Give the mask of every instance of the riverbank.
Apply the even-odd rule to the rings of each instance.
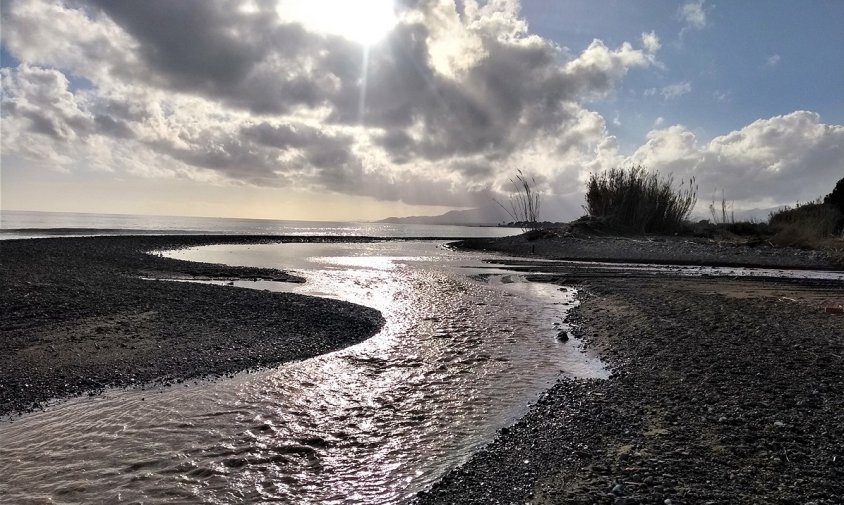
[[[776,246],[761,240],[721,240],[679,236],[622,237],[568,232],[563,230],[538,230],[524,234],[500,238],[480,238],[463,240],[455,243],[456,248],[494,251],[519,256],[530,256],[554,259],[618,262],[637,262],[662,264],[783,268],[844,270],[844,241],[838,250],[813,250]]]
[[[318,355],[365,340],[379,330],[384,320],[376,310],[348,303],[293,294],[263,292],[250,289],[183,282],[165,282],[161,279],[261,279],[301,283],[302,279],[279,270],[237,267],[179,261],[147,253],[154,251],[220,243],[262,243],[276,241],[369,241],[365,238],[336,238],[241,236],[117,236],[0,241],[0,341],[5,349],[0,355],[0,416],[32,410],[51,400],[100,391],[107,387],[126,387],[156,382],[165,384],[209,376],[218,376]]]
[[[764,280],[602,275],[594,270],[584,277],[573,267],[570,272],[556,272],[551,281],[580,287],[583,302],[575,312],[576,338],[597,349],[614,372],[608,381],[559,380],[519,421],[417,499],[418,503],[655,504],[799,503],[834,504],[844,495],[844,350],[844,317],[837,309],[844,301],[841,282]],[[791,255],[738,256],[740,264],[779,266],[825,267],[799,253]],[[548,257],[574,256],[589,248],[547,242],[533,250]],[[527,240],[503,239],[501,248],[484,241],[483,248],[512,253],[530,251]],[[667,254],[692,264],[710,257],[684,255],[665,246]],[[637,247],[624,240],[628,260],[656,259],[634,254]],[[621,259],[623,249],[597,250],[608,259]],[[737,264],[731,255],[720,263]]]

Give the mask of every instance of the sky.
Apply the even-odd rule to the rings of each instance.
[[[435,215],[449,210],[488,206],[506,197],[517,169],[533,177],[543,198],[541,219],[568,220],[581,216],[586,178],[608,168],[642,165],[680,183],[694,177],[699,196],[698,215],[714,199],[728,199],[737,211],[765,217],[766,210],[827,195],[844,173],[844,3],[838,0],[794,2],[733,1],[441,0],[211,0],[91,1],[0,0],[0,205],[1,209],[320,220],[372,220],[390,216]]]

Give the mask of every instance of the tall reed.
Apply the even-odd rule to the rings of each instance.
[[[591,217],[600,219],[608,225],[621,231],[646,233],[657,232],[673,232],[679,230],[697,203],[697,186],[693,177],[676,188],[671,177],[660,177],[659,172],[650,172],[641,166],[634,166],[627,169],[614,168],[597,174],[591,174],[587,183],[586,202],[585,209]]]
[[[508,197],[508,205],[505,205],[497,200],[493,200],[503,208],[515,223],[522,225],[523,230],[534,229],[538,227],[538,220],[540,205],[540,193],[536,191],[536,182],[535,178],[526,176],[521,170],[517,170],[516,177],[510,179],[513,190]]]

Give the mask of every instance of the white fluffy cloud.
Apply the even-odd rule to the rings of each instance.
[[[642,33],[642,41],[644,49],[649,53],[656,53],[661,47],[660,38],[656,35],[655,31],[652,31],[648,33]]]
[[[727,199],[735,200],[738,209],[764,208],[814,199],[829,192],[837,180],[844,176],[844,126],[824,124],[818,114],[806,111],[797,111],[789,114],[758,120],[738,130],[716,137],[707,143],[700,143],[693,132],[685,127],[677,125],[651,131],[646,142],[631,155],[612,159],[617,164],[640,164],[685,179],[695,176],[704,200],[712,193],[723,190]]]
[[[698,0],[696,1],[686,2],[679,7],[678,16],[684,24],[684,30],[693,29],[703,29],[707,24],[707,15],[703,5],[705,0]]]

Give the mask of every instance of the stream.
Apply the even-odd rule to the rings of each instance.
[[[531,403],[562,374],[582,378],[606,378],[608,373],[595,356],[583,351],[575,339],[560,343],[556,334],[566,330],[565,313],[577,304],[575,290],[550,284],[527,282],[521,274],[495,264],[493,255],[449,251],[436,241],[394,241],[363,244],[285,244],[209,246],[161,253],[174,258],[239,265],[282,268],[307,278],[304,284],[252,281],[225,282],[240,287],[294,292],[349,301],[379,309],[387,322],[380,333],[361,343],[326,355],[232,377],[152,389],[110,390],[99,396],[72,399],[0,424],[0,495],[8,503],[403,503],[428,486],[495,436],[495,431],[519,418]]]

